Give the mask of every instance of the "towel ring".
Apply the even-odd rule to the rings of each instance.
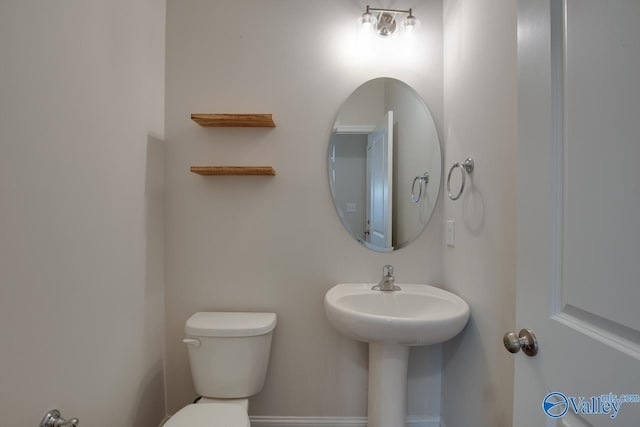
[[[452,167],[450,168],[447,179],[447,189],[449,198],[454,201],[459,199],[463,192],[465,187],[466,179],[467,174],[471,174],[474,169],[474,161],[472,157],[468,157],[463,163],[458,162],[454,163]],[[460,189],[456,195],[452,194],[450,186],[450,182],[451,176],[453,172],[456,168],[460,168],[462,175],[462,181]]]
[[[414,203],[419,203],[422,197],[423,189],[423,184],[425,188],[426,193],[426,186],[429,181],[429,173],[425,172],[422,176],[416,176],[413,181],[411,188],[411,198]],[[415,195],[415,185],[417,181],[419,184],[419,193],[417,197]]]

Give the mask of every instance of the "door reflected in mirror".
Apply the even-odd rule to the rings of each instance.
[[[388,78],[378,78],[365,83],[354,91],[339,110],[329,142],[328,159],[330,187],[336,212],[345,228],[356,240],[368,248],[380,252],[389,252],[403,247],[415,240],[425,227],[432,213],[439,194],[442,165],[441,149],[434,121],[425,103],[412,88],[399,80]]]

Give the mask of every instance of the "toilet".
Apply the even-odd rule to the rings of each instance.
[[[248,412],[248,398],[260,392],[264,384],[269,361],[272,334],[277,322],[276,313],[226,312],[197,312],[186,321],[184,342],[187,346],[193,381],[196,392],[202,397],[196,403],[188,405],[181,409],[165,423],[163,427],[250,427]]]

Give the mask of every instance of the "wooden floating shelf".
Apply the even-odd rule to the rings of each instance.
[[[191,166],[190,172],[205,176],[247,176],[251,175],[270,176],[275,176],[276,174],[275,169],[270,166]]]
[[[191,119],[203,127],[276,127],[271,114],[191,114]]]

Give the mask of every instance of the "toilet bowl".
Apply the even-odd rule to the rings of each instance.
[[[261,391],[265,380],[269,359],[272,334],[278,320],[274,313],[220,312],[198,312],[191,316],[185,324],[185,337],[182,341],[187,345],[193,383],[196,391],[202,398],[196,403],[188,405],[181,409],[165,423],[163,427],[250,427],[248,412],[248,398]]]

